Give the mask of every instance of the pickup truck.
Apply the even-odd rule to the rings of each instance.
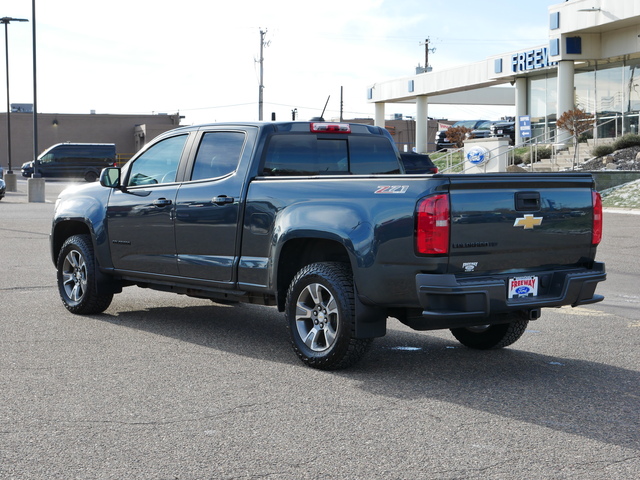
[[[179,128],[160,135],[121,168],[104,168],[98,183],[69,187],[57,199],[50,238],[51,254],[57,270],[58,289],[64,306],[74,314],[97,314],[109,308],[114,295],[131,284],[226,303],[249,302],[275,306],[285,315],[294,351],[307,366],[327,370],[345,368],[360,360],[375,337],[384,336],[389,316],[417,330],[449,329],[458,341],[469,348],[490,349],[506,347],[520,338],[530,321],[539,318],[542,307],[579,306],[604,299],[595,293],[597,283],[606,279],[604,264],[594,260],[602,234],[602,205],[590,174],[406,174],[389,132],[376,126],[321,121],[212,124]]]

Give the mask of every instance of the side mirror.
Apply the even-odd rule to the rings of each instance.
[[[121,180],[121,169],[116,167],[109,167],[103,169],[100,176],[100,184],[105,187],[112,188],[119,188]]]

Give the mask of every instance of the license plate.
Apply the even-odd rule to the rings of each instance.
[[[498,134],[503,134],[503,130],[498,130]]]
[[[523,276],[519,277],[509,278],[508,287],[508,298],[519,298],[534,297],[538,295],[538,276]]]

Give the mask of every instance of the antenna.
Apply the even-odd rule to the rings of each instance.
[[[328,104],[330,97],[330,95],[329,95],[326,102],[321,115],[321,118],[324,118],[324,114]]]

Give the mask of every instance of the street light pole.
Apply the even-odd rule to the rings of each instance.
[[[45,183],[44,179],[38,171],[37,165],[38,143],[37,103],[37,73],[36,68],[37,64],[36,59],[36,0],[32,0],[32,32],[33,64],[33,159],[33,175],[27,180],[28,194],[28,201],[45,203]]]
[[[8,24],[11,22],[27,22],[27,19],[23,19],[8,17],[0,17],[0,23],[4,24],[5,30],[5,47],[6,69],[6,94],[7,116],[7,140],[8,162],[8,174],[13,174],[11,159],[11,146],[10,109],[10,86],[8,42]]]

